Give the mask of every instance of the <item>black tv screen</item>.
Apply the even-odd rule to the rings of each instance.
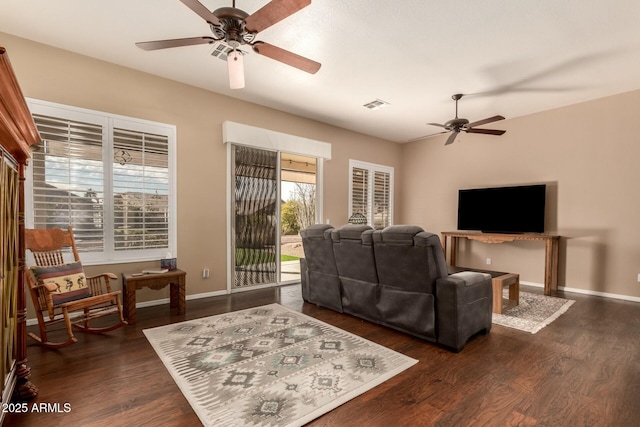
[[[528,232],[539,233],[544,232],[546,185],[542,184],[530,185],[488,188],[466,189],[459,190],[458,205],[458,229],[500,233],[524,233]]]

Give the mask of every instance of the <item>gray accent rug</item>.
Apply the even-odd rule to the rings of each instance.
[[[502,314],[493,313],[492,322],[507,327],[517,329],[534,334],[552,322],[568,310],[571,305],[575,303],[575,300],[571,300],[519,291],[519,305],[514,306],[504,310]],[[508,294],[508,290],[505,290],[505,299]]]
[[[301,426],[387,380],[415,364],[416,360],[300,313],[277,304],[263,306],[144,330],[146,337],[205,426]]]

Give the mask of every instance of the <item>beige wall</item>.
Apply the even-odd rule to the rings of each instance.
[[[25,96],[177,125],[178,181],[178,265],[188,273],[188,295],[224,290],[226,285],[225,195],[226,155],[221,139],[221,123],[228,120],[331,143],[333,159],[325,164],[324,217],[339,226],[347,221],[348,161],[354,159],[396,167],[395,222],[416,224],[434,232],[454,230],[456,226],[457,192],[459,188],[545,182],[549,184],[547,231],[562,234],[561,250],[560,286],[640,298],[637,276],[640,271],[640,200],[639,196],[640,169],[634,164],[640,157],[636,117],[640,100],[640,91],[625,94],[500,122],[500,127],[508,130],[504,136],[463,135],[455,144],[444,148],[444,136],[405,145],[395,144],[111,64],[0,33],[0,44],[6,47]],[[486,268],[483,261],[490,256],[494,262],[490,269],[518,272],[524,281],[543,283],[544,255],[542,246],[532,241],[514,244],[490,245],[475,243],[461,247],[461,261],[469,267]],[[147,291],[139,294],[139,302],[168,297],[168,291]],[[146,265],[118,264],[106,268],[116,273],[138,270]],[[205,280],[199,276],[203,267],[211,269],[211,277]],[[202,197],[193,189],[207,190],[209,197]],[[89,267],[89,273],[105,268]]]
[[[349,158],[392,166],[398,170],[402,146],[281,112],[126,68],[0,33],[0,44],[7,48],[16,74],[25,96],[38,99],[176,125],[177,129],[178,221],[178,266],[187,272],[187,291],[189,295],[226,290],[226,276],[226,149],[222,141],[222,122],[228,120],[331,143],[333,160],[325,162],[324,218],[329,218],[334,226],[347,222],[348,198],[348,162]],[[106,270],[119,274],[124,271],[136,271],[158,263],[124,264],[87,268],[88,274]],[[138,302],[168,297],[168,290],[154,291],[145,289],[138,294]],[[201,270],[206,267],[211,273],[210,279],[201,279]]]
[[[403,150],[401,182],[403,222],[418,224],[434,232],[456,230],[457,192],[460,188],[536,183],[548,183],[546,232],[561,234],[559,285],[586,291],[640,297],[640,284],[636,281],[640,268],[640,186],[640,139],[638,129],[638,114],[640,103],[640,90],[611,97],[552,110],[497,123],[494,127],[508,130],[503,137],[465,134],[451,146],[444,147],[445,136],[405,145]],[[491,270],[519,272],[523,281],[544,283],[544,245],[533,242],[522,242],[517,244],[490,245],[479,243],[466,244],[461,249],[459,265],[486,269],[485,258],[492,258]]]

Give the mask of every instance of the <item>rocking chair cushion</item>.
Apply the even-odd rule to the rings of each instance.
[[[75,262],[58,266],[42,267],[35,266],[31,268],[38,284],[43,285],[51,283],[55,285],[57,289],[51,293],[53,305],[55,306],[67,302],[85,298],[91,296],[91,291],[88,286],[81,262]]]

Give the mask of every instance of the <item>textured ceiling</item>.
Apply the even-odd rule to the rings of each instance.
[[[459,115],[473,121],[498,114],[510,118],[640,88],[640,0],[538,0],[534,1],[514,0],[400,0],[314,0],[311,5],[258,34],[257,38],[322,63],[320,71],[313,76],[250,51],[245,58],[246,89],[229,90],[226,63],[211,56],[212,46],[202,45],[147,52],[137,49],[134,42],[211,35],[207,23],[178,0],[29,0],[0,0],[0,31],[192,85],[392,141],[404,142],[440,131],[426,122],[444,122],[454,116],[453,93],[470,94],[461,100]],[[251,14],[266,4],[267,0],[238,0],[235,6]],[[362,105],[379,98],[391,104],[388,108],[372,111]],[[232,5],[230,0],[201,0],[210,10]],[[470,135],[466,140],[492,136]],[[500,122],[487,126],[500,129]]]

